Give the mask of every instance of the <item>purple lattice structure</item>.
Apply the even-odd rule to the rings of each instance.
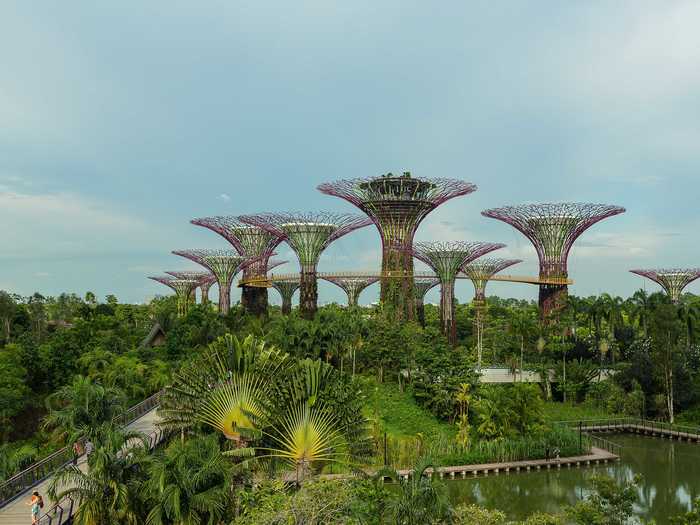
[[[198,284],[198,281],[189,279],[181,279],[171,276],[151,276],[149,278],[171,288],[175,292],[177,301],[178,316],[182,317],[187,314],[188,308],[189,307],[191,294]]]
[[[230,308],[230,291],[232,282],[235,275],[243,268],[258,261],[256,258],[247,258],[232,250],[212,249],[191,249],[189,250],[175,250],[171,253],[184,257],[197,263],[205,267],[215,276],[219,291],[219,312],[224,315],[227,314]]]
[[[226,239],[242,256],[256,258],[257,262],[243,269],[243,282],[259,280],[269,271],[268,264],[269,260],[277,246],[281,243],[282,239],[261,228],[244,223],[238,217],[230,216],[215,216],[193,219],[192,224],[207,228],[217,233]],[[259,316],[266,314],[268,305],[268,295],[266,287],[248,286],[244,284],[242,288],[241,303],[249,313]]]
[[[275,259],[273,260],[268,260],[266,270],[266,274],[276,268],[285,264],[289,262],[288,260],[279,260]]]
[[[424,299],[427,292],[439,284],[440,280],[436,277],[416,277],[414,280],[414,285],[415,307],[416,318],[423,327],[425,326],[425,316]]]
[[[540,284],[539,300],[541,315],[545,319],[565,305],[568,292],[566,281],[568,277],[567,261],[570,250],[578,237],[594,224],[606,218],[626,212],[624,207],[602,204],[578,203],[550,203],[546,204],[529,204],[496,208],[483,211],[482,215],[503,221],[517,229],[531,241],[535,248],[539,258],[540,270],[540,278],[550,282]],[[562,284],[554,282],[558,279],[562,280]]]
[[[291,279],[289,278],[279,280],[274,278],[270,281],[272,287],[278,291],[282,299],[282,315],[290,315],[292,308],[292,301],[294,293],[300,288],[300,278]]]
[[[348,307],[354,307],[358,306],[358,299],[363,290],[369,286],[379,281],[379,277],[354,277],[332,276],[324,276],[323,279],[336,285],[346,292],[348,299]]]
[[[202,293],[201,304],[208,304],[208,293],[211,286],[216,280],[216,278],[210,271],[201,271],[187,270],[185,271],[165,271],[165,273],[173,276],[179,279],[192,280],[196,280],[199,284],[191,291],[190,301],[193,305],[196,301],[195,293],[198,286]]]
[[[443,331],[451,344],[455,345],[457,341],[456,332],[456,325],[454,317],[454,306],[455,298],[454,294],[455,282],[458,271],[464,266],[484,255],[505,246],[504,244],[483,242],[472,242],[454,241],[452,242],[416,242],[410,251],[413,255],[433,269],[440,281],[441,287],[441,293],[440,308]]]
[[[678,303],[685,288],[691,283],[700,277],[700,268],[670,268],[668,269],[634,269],[629,271],[633,273],[647,278],[659,284],[665,291],[673,303]]]
[[[413,288],[413,262],[409,252],[416,230],[425,217],[439,205],[453,198],[471,193],[478,189],[475,185],[461,180],[438,178],[433,179],[413,177],[408,171],[399,176],[390,173],[384,176],[362,179],[349,179],[326,183],[319,185],[318,190],[326,194],[342,198],[354,205],[368,215],[377,228],[382,239],[382,274],[380,300],[394,308],[399,318],[413,319],[415,302]]]
[[[486,259],[479,259],[470,263],[462,268],[462,272],[472,281],[475,291],[474,301],[476,305],[484,305],[486,298],[485,292],[487,283],[494,275],[511,266],[521,263],[523,260],[517,259],[484,258]]]
[[[268,231],[273,235],[286,241],[298,257],[300,265],[300,314],[306,318],[313,318],[316,312],[318,295],[316,273],[317,264],[321,254],[331,242],[359,228],[369,225],[371,221],[367,218],[348,214],[341,214],[326,212],[312,212],[308,213],[272,213],[244,216],[240,217],[241,221]]]

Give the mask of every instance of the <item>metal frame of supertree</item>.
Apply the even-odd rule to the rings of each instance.
[[[240,216],[239,219],[245,223],[259,227],[284,240],[296,254],[299,260],[300,268],[300,314],[306,318],[313,318],[316,312],[318,295],[316,273],[317,264],[321,254],[331,242],[359,228],[369,225],[371,221],[367,218],[355,215],[327,212],[288,212],[286,213],[270,213]]]
[[[208,292],[211,285],[216,279],[214,275],[209,271],[183,270],[185,271],[165,271],[165,273],[173,276],[179,279],[188,279],[195,280],[199,283],[191,293],[190,300],[194,305],[196,302],[196,287],[200,288],[202,295],[202,304],[206,304],[208,301]]]
[[[268,262],[277,247],[283,240],[266,230],[243,222],[236,216],[212,216],[190,220],[192,224],[210,229],[225,238],[242,256],[259,258],[258,262],[244,269],[243,276],[244,281],[261,277],[269,271]],[[268,303],[268,297],[267,288],[263,287],[249,286],[242,284],[241,303],[249,313],[260,316],[266,314]]]
[[[632,269],[630,272],[647,278],[659,284],[665,291],[673,303],[679,303],[683,290],[691,283],[700,277],[700,268],[658,268],[656,269]]]
[[[489,209],[482,212],[483,216],[503,221],[517,229],[531,241],[538,255],[541,279],[568,279],[567,261],[569,253],[576,239],[593,225],[602,220],[626,212],[625,208],[613,205],[585,203],[542,203],[540,204],[528,204]],[[541,284],[539,294],[540,313],[543,319],[547,319],[565,304],[568,293],[568,285],[564,284]]]
[[[178,279],[170,275],[168,276],[150,276],[149,278],[171,288],[175,293],[177,302],[178,316],[182,317],[187,314],[192,290],[198,285],[198,281],[189,279]]]
[[[456,325],[454,317],[454,307],[455,297],[454,293],[456,276],[461,268],[482,256],[495,250],[505,247],[502,243],[455,241],[435,241],[433,242],[416,242],[410,250],[413,256],[427,264],[436,274],[440,281],[441,288],[440,301],[440,310],[443,332],[447,337],[450,344],[455,345],[457,340],[456,333]]]
[[[441,283],[438,277],[415,277],[414,280],[415,314],[417,319],[421,326],[425,326],[425,321],[424,298],[428,291]]]
[[[275,280],[274,276],[270,281],[271,286],[277,290],[282,299],[282,315],[290,315],[292,308],[292,301],[294,293],[300,288],[300,279],[291,279]]]
[[[216,278],[219,290],[219,312],[224,315],[227,314],[230,308],[230,292],[233,279],[236,274],[246,266],[256,261],[254,258],[248,258],[238,254],[235,250],[217,249],[190,249],[186,250],[173,250],[171,253],[184,257],[197,263],[208,269]]]
[[[364,289],[380,280],[379,277],[339,277],[324,276],[323,279],[341,288],[347,295],[349,308],[350,307],[358,306],[358,300],[360,295]]]
[[[478,188],[474,184],[454,179],[412,177],[409,171],[397,176],[390,173],[380,177],[348,179],[324,183],[316,188],[323,193],[341,198],[351,203],[368,215],[379,231],[382,243],[382,272],[380,301],[392,305],[399,318],[413,319],[415,302],[413,290],[413,262],[407,250],[411,247],[416,230],[425,217],[438,206],[453,198],[474,192]]]
[[[266,267],[266,273],[271,271],[276,268],[289,262],[288,260],[284,260],[270,259],[272,260],[268,260]]]
[[[482,365],[483,347],[483,327],[486,314],[486,286],[488,282],[493,276],[506,268],[507,268],[523,261],[519,259],[482,258],[474,261],[461,268],[462,272],[472,281],[475,291],[475,296],[473,302],[476,309],[474,323],[476,328],[477,350],[477,370],[481,370]]]

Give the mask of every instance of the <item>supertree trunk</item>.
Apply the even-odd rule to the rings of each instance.
[[[300,305],[299,303],[300,315],[304,318],[310,320],[314,318],[317,311],[318,287],[315,267],[303,267],[300,276]]]
[[[207,283],[203,283],[200,285],[201,297],[201,305],[205,305],[209,304],[209,291],[211,287],[212,283],[213,282],[205,282]]]
[[[286,298],[286,296],[283,300],[281,310],[283,315],[290,315],[292,310],[292,297]]]
[[[542,321],[548,322],[556,320],[557,314],[567,305],[568,291],[568,286],[556,284],[541,284],[539,288],[539,307]],[[561,265],[547,265],[541,269],[540,276],[543,279],[565,279],[568,277],[566,268]]]
[[[219,304],[218,302],[219,313],[222,315],[227,315],[230,310],[230,292],[233,278],[232,274],[229,280],[224,282],[223,286],[221,281],[219,281]]]
[[[443,331],[451,345],[455,346],[457,341],[456,330],[456,323],[454,317],[454,311],[455,299],[454,295],[455,281],[453,280],[443,282],[441,285],[441,294],[440,301],[441,319]]]
[[[268,294],[267,289],[263,287],[242,286],[241,303],[249,314],[260,317],[266,315],[268,306]]]
[[[415,308],[416,318],[422,327],[425,328],[425,310],[424,301],[421,299],[415,299]]]
[[[410,321],[415,319],[415,300],[413,270],[413,257],[409,251],[398,249],[389,242],[385,242],[384,253],[382,261],[382,272],[380,296],[380,301],[391,306],[397,319]]]

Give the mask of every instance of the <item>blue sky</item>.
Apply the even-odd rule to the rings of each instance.
[[[498,254],[526,259],[513,273],[535,274],[536,258],[527,241],[507,225],[479,216],[488,207],[536,201],[591,201],[624,205],[629,212],[596,225],[577,244],[569,258],[574,293],[584,295],[607,291],[627,296],[646,283],[626,271],[637,266],[700,266],[698,195],[700,182],[700,3],[688,1],[654,2],[427,2],[358,0],[351,2],[52,2],[2,2],[0,12],[0,287],[23,294],[95,291],[100,297],[112,292],[123,300],[141,301],[166,289],[144,277],[168,269],[190,268],[192,264],[168,253],[173,249],[226,246],[222,238],[187,222],[197,216],[283,210],[354,211],[350,205],[314,190],[321,181],[409,170],[419,176],[461,178],[478,184],[479,191],[438,208],[420,228],[417,239],[495,240],[510,245]],[[380,241],[374,228],[338,240],[321,259],[320,270],[344,270],[377,267]],[[487,291],[504,296],[536,298],[535,286],[493,283]],[[321,301],[342,300],[343,293],[327,282],[320,286]],[[462,302],[472,297],[471,284],[459,283],[457,293]],[[296,271],[296,260],[284,245],[279,253],[291,259],[285,270]],[[377,299],[377,285],[363,293],[361,303]]]

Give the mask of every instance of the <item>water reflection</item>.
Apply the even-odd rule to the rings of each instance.
[[[521,519],[536,511],[557,512],[587,495],[590,487],[590,477],[596,473],[605,473],[620,481],[632,479],[637,473],[644,477],[639,489],[640,502],[634,510],[640,517],[653,518],[661,525],[668,523],[668,517],[686,512],[693,500],[700,496],[700,444],[674,442],[662,439],[628,435],[607,436],[623,446],[622,462],[613,465],[587,468],[568,468],[521,473],[502,474],[456,481],[449,481],[447,485],[454,502],[477,503],[487,507],[501,509],[512,519]]]

